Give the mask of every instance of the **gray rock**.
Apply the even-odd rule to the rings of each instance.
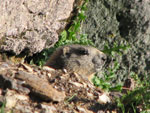
[[[83,23],[82,32],[88,34],[88,37],[95,42],[96,46],[101,50],[105,49],[104,48],[104,44],[105,46],[108,41],[110,47],[112,47],[116,41],[119,44],[129,44],[131,48],[130,48],[128,52],[123,52],[123,56],[117,56],[117,60],[119,61],[120,65],[120,67],[117,73],[118,80],[123,80],[132,72],[134,72],[139,75],[145,75],[150,73],[150,58],[149,60],[150,54],[150,1],[148,0],[133,0],[135,1],[127,0],[118,0],[120,1],[112,0],[90,0],[88,7],[89,10],[86,13],[87,17],[85,22]]]
[[[66,24],[66,23],[65,19],[69,18],[71,12],[73,8],[73,6],[74,0],[46,0],[35,0],[37,1],[29,0],[1,0],[0,3],[0,51],[11,51],[15,53],[15,54],[19,54],[24,50],[28,50],[29,54],[33,54],[42,51],[43,49],[52,47],[57,41],[58,39],[58,31],[64,28]]]

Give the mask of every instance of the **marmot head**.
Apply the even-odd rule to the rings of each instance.
[[[48,66],[52,67],[56,69],[66,69],[68,71],[75,72],[82,75],[86,76],[90,76],[90,75],[95,73],[99,71],[104,66],[106,59],[106,55],[97,49],[93,47],[89,46],[86,46],[74,44],[75,45],[68,45],[58,48],[51,56],[49,60],[46,64],[46,66]]]

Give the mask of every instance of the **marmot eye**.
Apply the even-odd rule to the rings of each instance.
[[[81,55],[88,55],[89,53],[88,54],[88,50],[84,49],[81,49],[77,52]]]
[[[103,59],[101,60],[106,61],[106,58],[104,57],[101,58]]]
[[[83,52],[84,54],[88,55],[88,53],[89,55],[88,50],[87,50]]]

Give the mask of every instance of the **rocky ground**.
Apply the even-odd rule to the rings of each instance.
[[[30,66],[26,64],[21,63],[17,64],[15,64],[11,62],[0,62],[0,102],[1,104],[5,104],[4,111],[5,112],[22,113],[56,113],[87,113],[111,111],[117,112],[116,108],[113,105],[113,97],[109,95],[111,94],[105,92],[99,88],[94,87],[91,82],[81,76],[76,74],[77,73],[68,73],[64,70],[65,71],[58,70],[60,71],[57,71],[51,68],[47,67],[40,68],[36,66]]]

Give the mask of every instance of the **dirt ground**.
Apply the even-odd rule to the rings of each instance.
[[[112,96],[107,92],[105,92],[99,88],[95,87],[92,83],[82,76],[75,73],[69,73],[65,71],[67,70],[55,70],[51,68],[47,67],[39,68],[41,67],[34,66],[30,66],[26,64],[15,64],[11,62],[0,62],[0,97],[1,110],[4,106],[4,111],[7,112],[13,111],[11,112],[16,113],[103,113],[107,112],[105,113],[113,112],[111,111],[117,112],[117,110],[114,105]]]

